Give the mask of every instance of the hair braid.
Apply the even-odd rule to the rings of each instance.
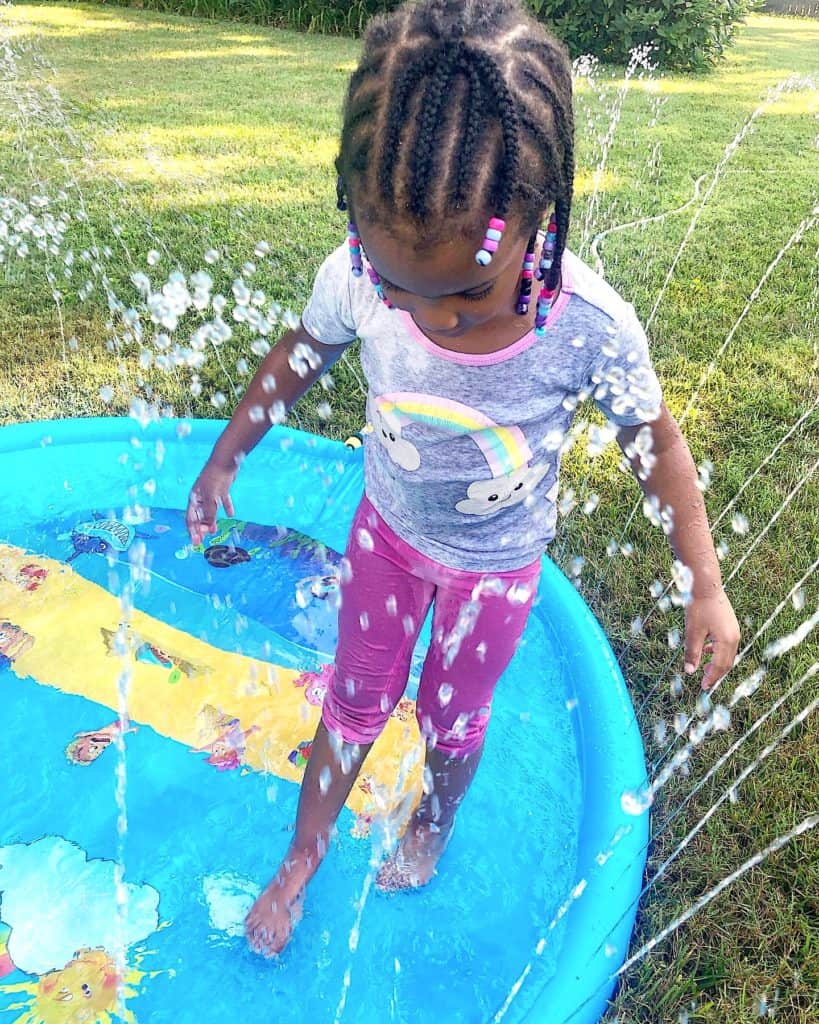
[[[519,117],[513,98],[495,59],[488,53],[478,50],[470,50],[470,56],[492,92],[499,116],[504,150],[504,161],[497,165],[495,177],[491,189],[494,200],[491,204],[500,216],[505,215],[508,210],[512,193],[518,178],[520,147],[518,138],[519,130]]]
[[[391,198],[390,206],[394,209],[397,205],[395,201],[394,176],[401,147],[401,135],[406,129],[405,121],[407,109],[413,88],[433,70],[438,59],[438,53],[427,53],[416,63],[408,65],[402,74],[394,83],[390,95],[378,177],[378,183],[382,196]]]
[[[427,210],[427,194],[435,160],[437,143],[442,131],[441,111],[445,101],[447,88],[450,84],[456,65],[462,54],[462,44],[445,44],[442,56],[421,103],[421,114],[411,160],[409,210],[414,215],[422,219]]]
[[[467,78],[467,92],[464,98],[461,134],[463,141],[457,168],[457,175],[454,190],[454,201],[456,206],[461,206],[467,198],[467,186],[471,184],[473,179],[473,170],[480,140],[483,89],[477,71],[468,61],[463,65]]]

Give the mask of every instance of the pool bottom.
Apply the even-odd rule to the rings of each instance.
[[[339,838],[310,889],[306,916],[280,963],[268,964],[249,953],[240,934],[241,913],[287,847],[299,789],[295,783],[239,765],[228,771],[205,750],[198,754],[135,720],[136,731],[126,736],[128,830],[123,843],[123,860],[136,907],[157,903],[134,921],[128,958],[133,977],[129,1004],[138,1022],[189,1021],[238,1013],[248,1022],[325,1020],[344,995],[347,1020],[484,1022],[500,1004],[574,879],[579,792],[573,735],[558,665],[541,624],[535,624],[500,686],[483,762],[438,877],[424,892],[386,897],[371,888],[361,918],[357,950],[350,952],[350,939],[370,866],[372,843],[360,834],[360,820],[345,809],[339,824]],[[8,668],[0,673],[4,745],[0,760],[6,795],[0,845],[0,919],[11,928],[10,950],[23,967],[37,966],[40,980],[60,978],[56,992],[77,983],[100,984],[99,964],[72,956],[109,935],[98,921],[115,917],[110,862],[117,857],[114,744],[85,765],[65,756],[76,735],[98,734],[115,720],[111,708],[33,681]],[[17,990],[0,994],[0,1020],[21,1024],[30,1019],[9,1005],[24,1006],[37,981],[23,981],[18,971],[0,982]],[[49,1022],[69,1022],[49,996],[31,994],[27,1001]],[[13,941],[24,920],[31,949]],[[35,960],[42,947],[53,947],[52,961]],[[68,974],[53,974],[73,962]]]

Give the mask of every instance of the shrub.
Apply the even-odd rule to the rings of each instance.
[[[547,23],[568,46],[572,56],[590,53],[607,62],[627,63],[632,48],[649,44],[657,46],[653,56],[663,67],[700,70],[716,63],[745,15],[758,4],[758,0],[525,0],[540,19]],[[359,34],[372,14],[396,8],[400,0],[130,0],[130,5],[164,12],[253,21],[319,32]]]
[[[656,48],[652,56],[660,66],[688,70],[702,70],[716,63],[747,13],[758,5],[756,0],[527,0],[540,19],[548,23],[566,43],[573,57],[590,52],[605,62],[627,63],[632,48],[652,43]]]
[[[359,35],[372,15],[398,6],[399,0],[108,0],[114,4],[137,7],[167,13],[253,22],[327,33]]]

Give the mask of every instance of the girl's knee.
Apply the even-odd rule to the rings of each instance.
[[[416,715],[421,733],[427,745],[453,757],[466,757],[482,747],[491,715],[491,705],[487,704],[470,711],[461,711],[453,719],[452,715],[442,716],[419,705],[416,709]]]

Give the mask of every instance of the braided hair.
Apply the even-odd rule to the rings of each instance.
[[[574,169],[571,67],[564,47],[515,0],[423,0],[404,4],[391,13],[373,18],[365,35],[361,60],[349,83],[344,108],[340,150],[337,160],[339,206],[350,196],[358,215],[399,224],[410,222],[418,245],[433,245],[452,230],[454,216],[474,213],[476,224],[483,217],[517,215],[531,234],[536,230],[544,210],[554,202],[557,224],[554,259],[546,284],[556,287],[569,224]]]

